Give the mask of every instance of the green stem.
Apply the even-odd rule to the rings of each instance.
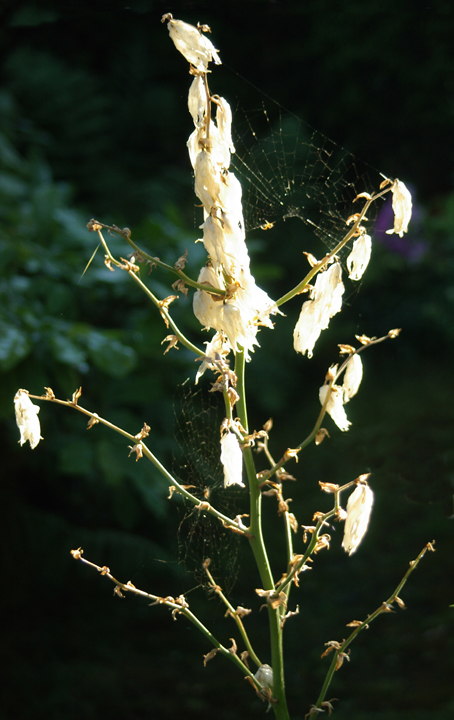
[[[395,602],[398,597],[398,593],[402,590],[410,575],[416,568],[420,561],[427,551],[434,551],[433,546],[434,542],[427,544],[422,550],[414,561],[410,562],[410,566],[404,576],[391,596],[376,609],[372,614],[367,617],[365,621],[358,625],[346,640],[343,641],[335,652],[329,669],[322,687],[320,694],[314,707],[321,708],[335,671],[338,667],[338,659],[341,654],[345,652],[348,647],[362,630],[368,627],[370,623],[383,613],[392,611],[391,605]]]
[[[245,447],[243,451],[244,459],[249,486],[250,502],[250,543],[264,590],[273,590],[275,586],[263,537],[261,509],[262,495],[258,483],[251,447]],[[272,706],[277,720],[289,720],[285,691],[282,632],[280,607],[274,609],[267,602],[270,632],[271,656],[271,663],[273,671],[273,696],[276,701]],[[236,405],[238,416],[244,429],[249,433],[245,389],[245,362],[244,351],[237,353],[235,359],[235,372],[238,379],[236,388],[240,398]]]
[[[176,269],[176,268],[145,252],[131,240],[129,233],[128,233],[114,225],[111,226],[92,219],[88,225],[94,225],[95,229],[97,225],[98,225],[122,237],[140,256],[159,267],[172,273],[185,282],[185,284],[200,290],[208,291],[212,294],[226,295],[226,291],[206,284],[199,283],[193,280],[182,271]]]
[[[29,397],[38,400],[43,400],[66,406],[75,409],[118,433],[122,435],[136,446],[140,446],[143,454],[155,466],[168,482],[169,486],[197,507],[201,511],[207,512],[217,518],[226,527],[233,528],[235,532],[245,535],[246,531],[240,525],[238,521],[230,518],[217,510],[207,502],[204,502],[192,494],[174,478],[149,449],[142,440],[137,437],[99,416],[80,406],[76,402],[70,401],[63,401],[54,397],[46,396],[36,396],[29,393]]]

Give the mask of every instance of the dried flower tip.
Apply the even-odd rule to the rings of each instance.
[[[335,671],[339,670],[340,668],[343,664],[344,660],[350,661],[349,653],[344,653],[342,652],[338,654],[336,661]]]
[[[355,338],[363,345],[368,345],[374,339],[362,334],[364,335],[355,335]]]
[[[161,343],[161,345],[165,343],[166,342],[170,343],[169,344],[165,350],[164,353],[165,355],[170,349],[174,348],[179,351],[179,347],[177,345],[178,341],[178,337],[175,335],[171,334],[166,336]]]
[[[372,245],[371,237],[367,234],[363,233],[353,242],[352,250],[347,259],[347,266],[349,273],[349,278],[356,281],[361,279],[365,271],[370,260]]]
[[[400,608],[402,609],[406,609],[406,606],[403,600],[397,596],[396,595],[395,600]]]
[[[362,625],[363,625],[363,621],[354,620],[352,621],[345,626],[349,627],[358,627]],[[364,629],[369,629],[369,625],[368,624],[364,624]]]
[[[355,348],[352,346],[348,344],[338,344],[340,355],[347,354],[352,354],[355,352]]]
[[[268,433],[271,431],[271,430],[273,426],[273,420],[271,417],[269,420],[268,419],[264,425],[263,424],[263,428],[267,434]]]
[[[90,419],[87,424],[87,429],[91,429],[94,425],[99,423],[99,417],[95,414],[93,414],[93,415]]]
[[[327,493],[334,493],[338,491],[339,489],[339,485],[337,484],[326,482],[319,481],[322,490]]]
[[[50,387],[45,387],[45,392],[46,390],[45,397],[52,400],[55,399],[55,395],[53,391]]]
[[[71,404],[77,405],[78,401],[82,394],[82,388],[80,387],[72,394]]]
[[[326,437],[330,438],[330,436],[328,432],[325,428],[320,428],[316,435],[314,440],[316,445],[320,445]]]
[[[133,453],[137,454],[136,455],[136,462],[143,457],[143,451],[142,446],[141,444],[137,444],[133,446],[128,446],[129,451],[130,449],[129,456]]]
[[[308,261],[308,262],[312,268],[316,266],[319,262],[311,253],[307,252],[303,252],[303,253],[306,257]]]
[[[210,40],[203,35],[196,27],[181,21],[171,18],[167,25],[169,34],[177,49],[185,58],[189,62],[198,70],[204,73],[208,72],[208,63],[212,61],[216,64],[222,64],[216,50]]]
[[[213,648],[210,652],[203,656],[204,660],[203,661],[204,666],[206,666],[207,662],[208,662],[213,659],[218,651],[218,648]]]
[[[388,332],[388,337],[392,339],[397,338],[401,331],[401,328],[395,328],[397,329],[393,329]]]
[[[83,553],[83,549],[80,547],[76,550],[72,550],[70,551],[73,558],[77,560],[81,559],[81,557]]]
[[[395,180],[392,187],[392,205],[394,213],[394,225],[393,229],[388,230],[386,234],[397,234],[401,237],[407,232],[412,213],[412,201],[411,194],[405,184],[399,180]]]
[[[100,223],[93,219],[92,219],[87,223],[87,227],[90,232],[102,230],[102,226]]]
[[[349,498],[347,505],[347,517],[345,523],[344,534],[342,546],[346,552],[350,555],[355,552],[362,540],[368,528],[374,497],[372,490],[367,484],[359,484]]]
[[[231,432],[226,432],[221,438],[221,461],[224,471],[224,486],[225,488],[235,484],[245,488],[242,478],[243,454],[237,438],[235,434]]]
[[[19,389],[14,398],[16,421],[18,427],[20,431],[20,438],[19,442],[21,446],[26,442],[29,441],[31,449],[34,449],[42,438],[40,431],[40,424],[38,416],[40,407],[31,402],[28,391],[23,389]]]
[[[174,265],[174,268],[178,271],[179,271],[183,270],[186,264],[187,260],[188,252],[186,248],[184,255],[180,256]]]

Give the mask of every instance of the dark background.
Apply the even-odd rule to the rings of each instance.
[[[317,697],[329,662],[319,658],[327,641],[346,637],[346,622],[364,617],[388,597],[425,542],[435,540],[437,552],[426,556],[401,595],[409,608],[380,618],[352,647],[351,660],[336,675],[328,697],[337,697],[335,717],[354,720],[449,719],[453,711],[453,498],[454,196],[453,192],[454,18],[451,3],[333,2],[158,3],[144,2],[4,2],[1,9],[0,176],[1,321],[0,329],[2,493],[3,717],[37,719],[187,717],[262,715],[266,710],[235,670],[218,658],[203,668],[201,656],[211,648],[185,620],[135,598],[113,598],[110,582],[72,560],[68,551],[82,545],[89,560],[110,566],[116,576],[159,595],[187,593],[193,610],[210,610],[203,618],[226,644],[233,631],[216,599],[207,596],[192,573],[195,553],[187,551],[185,508],[166,499],[167,489],[153,469],[130,458],[123,440],[99,426],[87,433],[81,415],[43,403],[40,415],[44,439],[34,451],[19,447],[11,400],[20,386],[37,395],[48,385],[64,400],[82,384],[82,404],[135,433],[148,421],[151,448],[179,473],[174,436],[182,391],[174,389],[195,374],[192,357],[183,350],[164,356],[161,342],[167,333],[159,317],[125,277],[105,271],[99,251],[86,275],[80,278],[97,242],[84,226],[91,217],[129,227],[143,248],[171,263],[189,248],[188,274],[195,276],[203,262],[192,183],[185,142],[192,129],[186,103],[190,77],[159,19],[165,11],[188,22],[208,22],[224,65],[212,69],[211,90],[228,98],[243,123],[242,108],[263,120],[262,104],[270,109],[271,129],[280,128],[288,111],[391,177],[400,176],[413,190],[415,212],[408,236],[400,243],[376,231],[372,262],[359,288],[350,288],[344,310],[320,338],[311,361],[292,352],[291,336],[301,303],[293,301],[273,332],[263,330],[249,377],[251,426],[257,428],[273,415],[272,449],[276,456],[308,434],[318,411],[317,390],[340,342],[353,342],[355,332],[380,336],[393,327],[403,327],[402,336],[366,352],[364,385],[347,409],[353,425],[344,435],[327,418],[331,441],[307,449],[292,470],[299,481],[288,490],[299,523],[310,524],[313,511],[329,509],[329,499],[318,491],[318,480],[343,483],[369,470],[376,499],[370,530],[358,552],[348,559],[340,548],[341,531],[332,531],[332,550],[320,554],[292,598],[301,611],[287,626],[286,649],[289,706],[294,719],[303,717]],[[301,251],[325,252],[304,227],[278,222],[272,231],[251,233],[252,269],[262,287],[277,298],[302,278]],[[255,609],[247,623],[264,663],[269,661],[265,622],[251,588],[259,583],[244,547],[232,601]],[[283,571],[274,501],[266,500],[266,523],[276,578]],[[180,301],[173,313],[194,341],[201,342],[189,302]],[[168,295],[173,278],[155,271],[145,278],[159,298]],[[229,547],[226,573],[225,583],[235,577],[234,549]],[[190,538],[204,538],[205,530],[199,525]],[[129,252],[112,238],[117,255]]]

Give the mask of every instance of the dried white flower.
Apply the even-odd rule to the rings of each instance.
[[[195,380],[196,385],[208,367],[214,369],[213,363],[217,356],[224,359],[229,353],[231,349],[230,344],[222,332],[217,332],[213,337],[211,341],[205,343],[206,347],[205,359],[200,363]]]
[[[392,205],[395,217],[394,218],[394,228],[385,232],[388,234],[397,234],[401,237],[407,232],[412,212],[412,199],[411,194],[403,182],[399,180],[395,180],[392,187]]]
[[[344,391],[344,403],[348,402],[358,391],[363,375],[363,367],[360,355],[356,353],[348,360],[345,372],[342,386]]]
[[[356,551],[367,530],[374,499],[373,493],[368,484],[359,484],[349,498],[347,504],[347,517],[345,522],[344,535],[342,546],[349,555]]]
[[[312,292],[312,299],[305,302],[294,330],[294,349],[303,354],[307,353],[308,357],[312,357],[314,345],[322,330],[327,328],[331,318],[341,310],[344,287],[342,280],[342,271],[339,263],[334,263],[328,270],[319,273]]]
[[[226,432],[221,438],[221,460],[224,470],[224,487],[226,488],[234,484],[245,487],[242,478],[243,454],[237,438],[235,434],[231,432]]]
[[[354,240],[352,250],[347,259],[347,265],[349,272],[349,278],[353,280],[359,280],[363,275],[369,262],[371,255],[372,244],[371,237],[365,233]]]
[[[344,407],[344,388],[333,384],[327,405],[326,410],[341,431],[348,431],[349,427],[351,424],[346,415]],[[319,391],[319,397],[322,407],[326,398],[329,387],[329,384],[324,384]]]
[[[22,446],[25,442],[29,441],[31,449],[34,449],[42,438],[40,434],[40,424],[38,414],[40,407],[32,403],[27,390],[19,389],[14,398],[16,421],[20,431],[20,445]]]
[[[265,664],[260,666],[254,676],[262,686],[272,688],[273,686],[273,671],[269,664]]]
[[[206,73],[208,70],[208,63],[213,60],[217,64],[222,64],[216,50],[210,40],[204,35],[196,27],[179,20],[170,19],[167,25],[169,34],[177,49],[185,58],[190,63],[200,71]]]

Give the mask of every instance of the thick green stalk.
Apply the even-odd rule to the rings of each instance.
[[[249,486],[250,500],[250,523],[249,530],[251,534],[250,543],[257,565],[264,590],[273,590],[275,586],[265,546],[262,529],[261,503],[262,497],[258,482],[251,447],[246,447],[243,452]],[[269,619],[271,651],[271,664],[273,671],[273,698],[277,702],[273,702],[273,708],[277,720],[290,720],[286,703],[283,652],[282,631],[279,606],[274,609],[267,603]],[[249,432],[245,394],[245,361],[244,352],[236,353],[235,370],[238,380],[236,388],[240,398],[236,405],[237,414],[243,427],[247,434]]]

